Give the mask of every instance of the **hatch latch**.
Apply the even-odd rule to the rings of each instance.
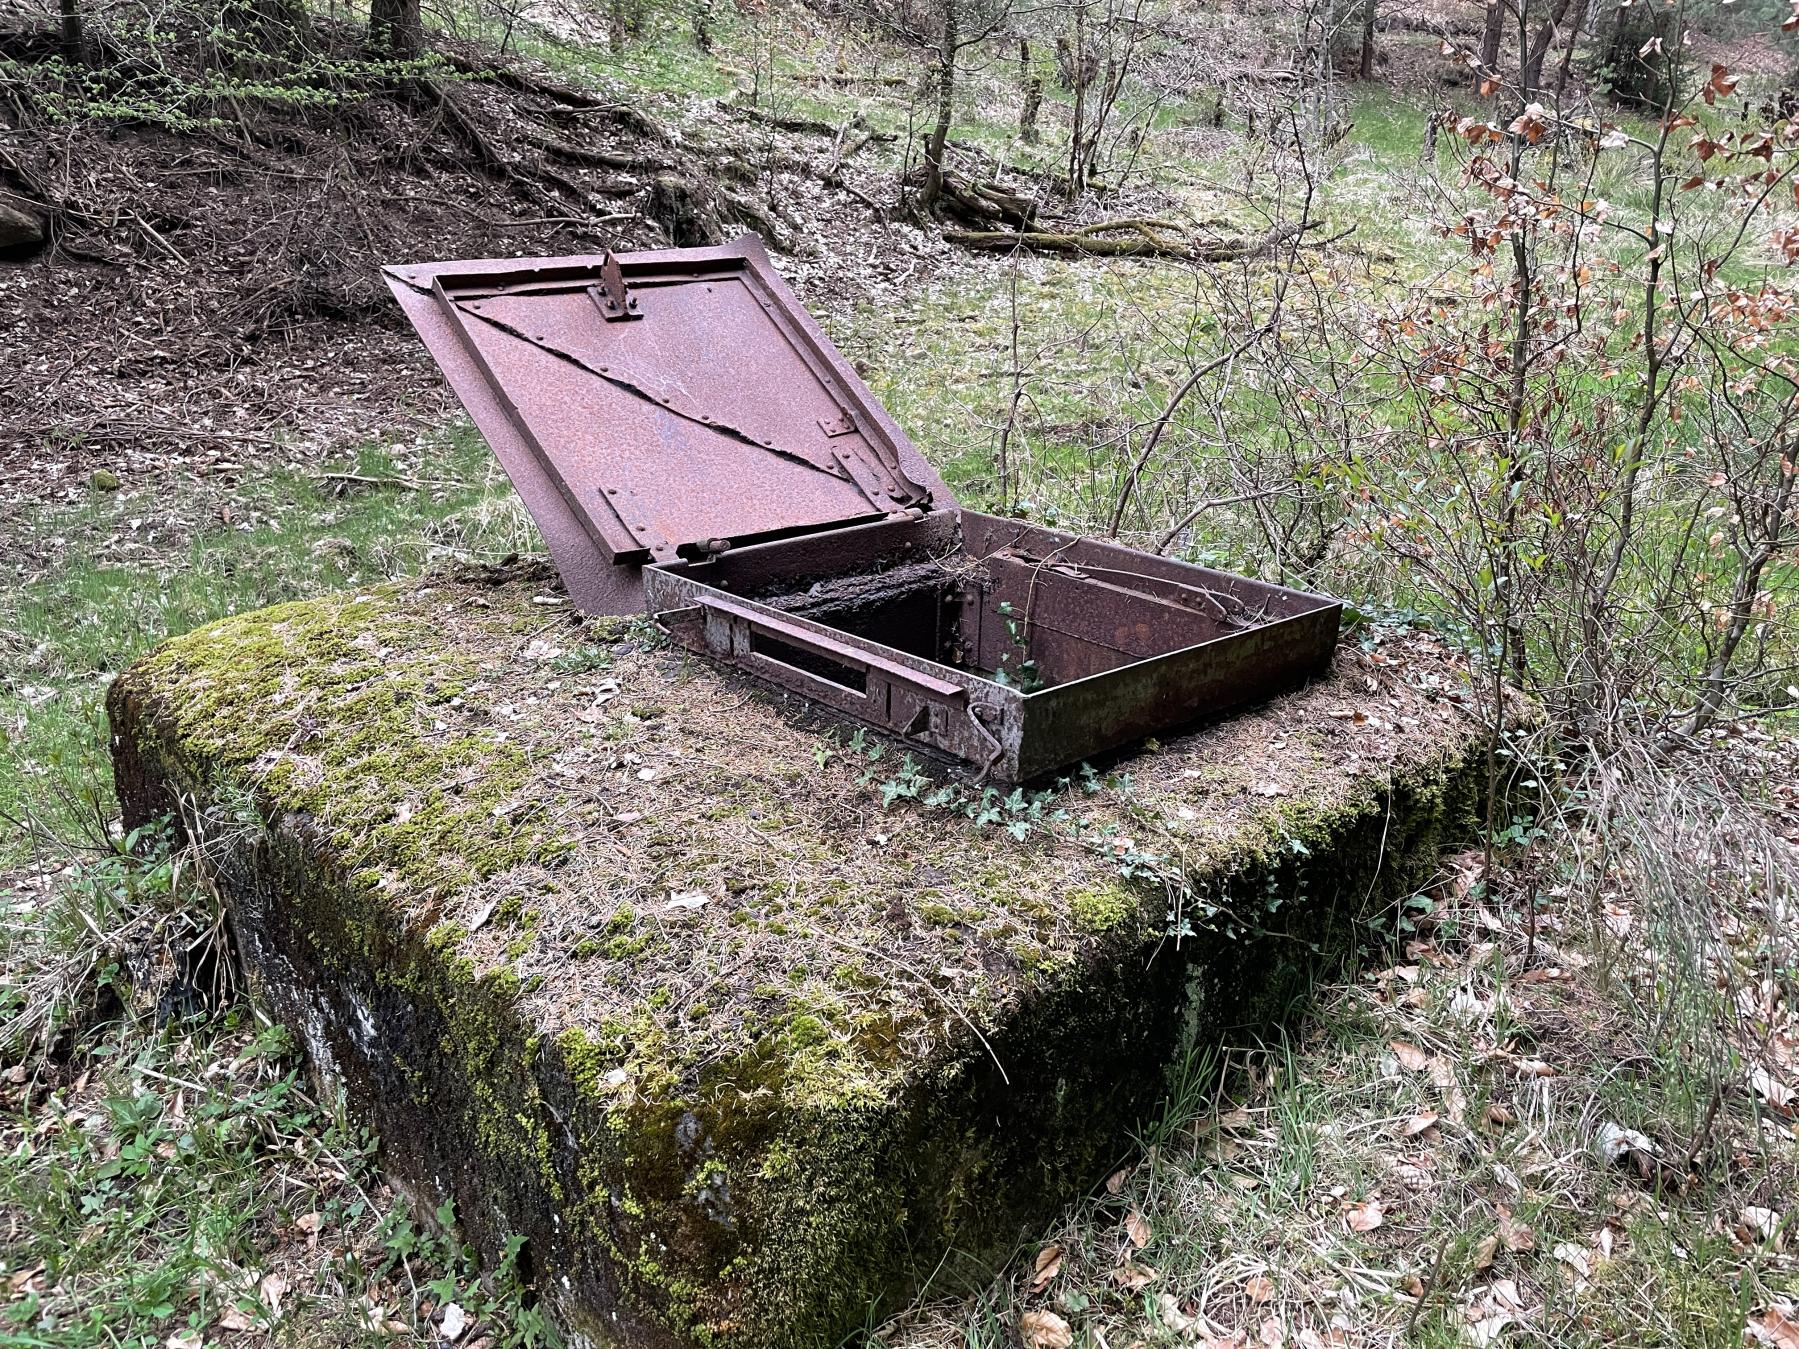
[[[605,320],[609,322],[640,319],[642,315],[636,298],[629,291],[616,255],[609,251],[602,262],[598,282],[588,288],[588,293],[596,304]]]

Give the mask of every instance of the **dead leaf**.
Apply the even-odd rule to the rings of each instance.
[[[1132,1261],[1112,1271],[1109,1277],[1112,1283],[1128,1293],[1138,1292],[1158,1277],[1158,1271],[1146,1265]]]
[[[1440,1118],[1439,1113],[1427,1111],[1411,1116],[1401,1127],[1401,1137],[1411,1138],[1423,1133],[1435,1126]]]
[[[1273,1299],[1275,1292],[1274,1284],[1266,1275],[1258,1274],[1247,1280],[1244,1285],[1245,1294],[1255,1303],[1264,1304]]]
[[[1473,1255],[1473,1268],[1477,1271],[1484,1271],[1490,1268],[1494,1262],[1499,1247],[1500,1237],[1496,1234],[1490,1234],[1476,1246]]]
[[[235,1306],[229,1306],[221,1313],[216,1323],[216,1329],[231,1332],[245,1332],[255,1329],[256,1319]]]
[[[1157,1299],[1158,1316],[1166,1326],[1177,1334],[1184,1334],[1196,1324],[1197,1318],[1187,1315],[1181,1307],[1178,1299],[1173,1294],[1163,1293]]]
[[[289,1284],[281,1274],[272,1272],[263,1276],[258,1285],[258,1294],[263,1305],[267,1308],[271,1318],[278,1318],[281,1311],[281,1303]]]
[[[1033,1294],[1042,1292],[1061,1270],[1065,1252],[1059,1244],[1050,1244],[1042,1248],[1038,1254],[1034,1263],[1033,1277],[1028,1290]]]
[[[1384,1211],[1379,1199],[1375,1197],[1348,1209],[1345,1215],[1346,1224],[1353,1231],[1364,1233],[1371,1231],[1381,1226],[1384,1220]]]
[[[1534,1233],[1530,1226],[1514,1219],[1507,1208],[1501,1207],[1499,1211],[1499,1227],[1498,1236],[1509,1252],[1527,1252],[1535,1249]]]
[[[1769,1308],[1759,1315],[1750,1317],[1746,1329],[1749,1334],[1762,1343],[1774,1346],[1778,1349],[1799,1349],[1799,1322],[1795,1322],[1793,1307],[1785,1305],[1777,1305]]]
[[[1134,1209],[1125,1220],[1124,1226],[1127,1237],[1133,1248],[1140,1250],[1148,1244],[1151,1238],[1151,1227],[1139,1210]]]
[[[1105,1182],[1105,1188],[1107,1193],[1114,1196],[1120,1193],[1131,1171],[1131,1167],[1123,1167],[1113,1173]]]
[[[1574,1270],[1581,1280],[1587,1279],[1591,1272],[1591,1255],[1585,1248],[1571,1242],[1558,1243],[1553,1252],[1554,1257]]]
[[[1776,1079],[1763,1068],[1758,1067],[1751,1072],[1751,1084],[1757,1095],[1768,1104],[1779,1110],[1786,1111],[1793,1105],[1795,1098],[1794,1090]]]
[[[1516,1121],[1515,1113],[1503,1103],[1495,1102],[1488,1105],[1485,1112],[1485,1122],[1492,1128],[1503,1128],[1511,1126]]]
[[[1407,1042],[1395,1040],[1389,1043],[1401,1067],[1412,1072],[1422,1071],[1428,1067],[1432,1061],[1432,1056],[1418,1047]]]
[[[1277,1319],[1270,1317],[1262,1321],[1258,1330],[1257,1342],[1266,1349],[1281,1349],[1285,1342],[1284,1329]]]
[[[1734,1234],[1744,1246],[1760,1244],[1773,1238],[1779,1229],[1780,1215],[1772,1209],[1759,1206],[1747,1206],[1741,1210]]]
[[[1073,1342],[1072,1330],[1066,1320],[1053,1311],[1041,1310],[1029,1310],[1020,1316],[1018,1326],[1019,1332],[1026,1349],[1067,1349]]]

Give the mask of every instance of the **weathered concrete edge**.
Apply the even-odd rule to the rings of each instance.
[[[338,1086],[383,1136],[387,1166],[434,1201],[452,1197],[469,1234],[491,1258],[511,1232],[526,1236],[529,1267],[558,1321],[596,1344],[830,1344],[870,1307],[905,1299],[951,1248],[975,1266],[1002,1256],[1114,1163],[1128,1130],[1156,1100],[1184,1032],[1208,1039],[1278,1021],[1319,962],[1353,936],[1355,912],[1391,903],[1424,882],[1444,848],[1467,836],[1485,781],[1484,748],[1477,742],[1318,820],[1306,853],[1249,858],[1230,888],[1291,896],[1280,937],[1113,943],[1043,987],[1005,1023],[950,1045],[897,1102],[852,1103],[786,1120],[761,1151],[795,1168],[776,1184],[779,1236],[721,1267],[703,1251],[655,1251],[618,1207],[611,1168],[629,1159],[605,1141],[618,1123],[595,1115],[562,1048],[517,1018],[506,979],[475,980],[449,955],[360,900],[305,817],[269,817],[245,786],[190,760],[129,671],[109,695],[119,793],[130,823],[173,814],[202,842],[232,907],[233,931],[262,999],[307,1045],[315,1072]]]

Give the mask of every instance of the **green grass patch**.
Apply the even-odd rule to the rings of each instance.
[[[81,507],[38,511],[17,522],[9,583],[0,604],[0,644],[10,668],[0,692],[0,815],[24,826],[0,835],[0,864],[20,860],[36,835],[65,837],[113,814],[103,698],[113,676],[158,641],[232,613],[406,574],[453,555],[511,552],[534,537],[486,446],[467,428],[434,443],[403,473],[388,450],[372,445],[335,469],[348,477],[288,469],[253,474],[224,485],[176,474],[93,494]]]

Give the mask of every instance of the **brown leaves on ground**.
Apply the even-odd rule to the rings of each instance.
[[[1350,1206],[1345,1213],[1345,1224],[1350,1230],[1361,1233],[1367,1233],[1381,1226],[1384,1220],[1384,1210],[1379,1198],[1371,1198],[1364,1202]]]
[[[1141,1250],[1149,1244],[1152,1235],[1150,1225],[1139,1210],[1133,1209],[1124,1221],[1125,1234],[1132,1247],[1137,1250]]]
[[[1045,1310],[1029,1310],[1019,1317],[1018,1330],[1025,1349],[1068,1349],[1073,1341],[1073,1332],[1068,1322],[1056,1312]]]
[[[1750,1316],[1745,1331],[1745,1338],[1754,1343],[1771,1346],[1775,1349],[1799,1349],[1799,1320],[1795,1319],[1796,1314],[1792,1305],[1778,1304]]]
[[[1050,1244],[1040,1250],[1034,1263],[1033,1276],[1028,1288],[1030,1293],[1035,1294],[1042,1293],[1061,1271],[1065,1255],[1064,1248],[1058,1244]]]

